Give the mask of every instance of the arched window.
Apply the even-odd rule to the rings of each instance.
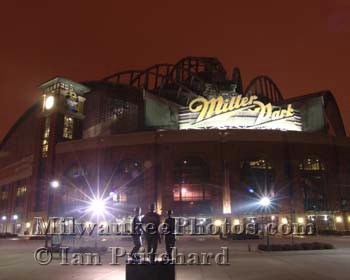
[[[307,156],[300,162],[299,166],[301,179],[301,187],[303,191],[304,207],[306,211],[317,210],[326,210],[325,197],[324,191],[326,186],[325,168],[322,161],[319,157],[315,156]]]
[[[263,158],[258,158],[256,159],[248,160],[244,160],[240,162],[240,174],[242,187],[240,195],[242,195],[242,203],[244,203],[244,207],[241,208],[244,214],[254,214],[260,212],[261,208],[258,206],[257,202],[260,198],[267,195],[270,199],[274,199],[275,195],[275,174],[271,162]],[[277,201],[273,203],[274,210],[277,210]]]
[[[66,173],[66,176],[71,179],[77,179],[87,174],[87,171],[86,173],[85,168],[77,164],[72,164],[68,169]]]
[[[207,183],[209,178],[209,169],[207,165],[201,158],[197,157],[186,157],[176,162],[175,169],[175,183],[186,184]]]
[[[304,160],[300,163],[299,168],[300,170],[313,171],[321,171],[325,170],[323,163],[322,163],[318,157],[314,156],[308,156],[304,158]]]
[[[259,195],[273,193],[275,177],[271,163],[267,160],[263,159],[257,159],[255,160],[245,160],[241,161],[240,165],[241,171],[241,180],[244,186],[249,193],[259,192]]]
[[[26,181],[24,180],[17,182],[16,195],[16,206],[23,204],[25,196],[27,192],[27,188]]]
[[[142,174],[142,165],[140,161],[141,160],[126,159],[117,163],[118,167],[117,168],[117,175],[120,181],[126,181],[123,183],[127,183],[128,180],[137,180]]]
[[[120,203],[128,201],[138,203],[140,198],[139,193],[139,187],[143,186],[144,179],[144,175],[143,164],[141,160],[135,159],[126,159],[121,161],[117,162],[117,169],[115,174],[111,182],[109,195],[114,203]]]
[[[173,198],[174,201],[185,201],[189,202],[198,201],[210,200],[212,196],[212,192],[209,186],[209,169],[207,165],[201,158],[197,157],[186,157],[176,162],[175,167],[174,181]]]

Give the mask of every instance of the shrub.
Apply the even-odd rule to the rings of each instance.
[[[258,245],[258,249],[262,251],[282,251],[301,250],[316,250],[329,249],[333,249],[335,248],[332,244],[326,243],[315,242],[311,243],[301,243],[292,245],[288,244],[271,244],[269,249],[266,244],[260,244]]]
[[[70,253],[106,253],[108,249],[107,247],[96,247],[98,248],[92,247],[80,247],[76,248],[69,248],[68,251]]]
[[[227,239],[236,240],[253,240],[260,239],[260,236],[256,234],[231,234],[227,236]]]
[[[13,233],[5,232],[7,233],[0,233],[0,238],[14,238],[18,237],[18,235]]]
[[[267,251],[267,245],[263,244],[259,244],[258,247],[258,249],[263,251]]]
[[[331,244],[327,243],[322,244],[324,245],[324,249],[335,249],[335,246]]]

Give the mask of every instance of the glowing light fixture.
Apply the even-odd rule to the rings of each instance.
[[[16,214],[14,215],[13,216],[13,220],[17,220],[18,219],[18,215]]]
[[[339,223],[343,222],[342,221],[342,217],[341,216],[337,216],[336,218],[336,222]]]
[[[45,100],[45,108],[46,110],[50,110],[54,105],[54,101],[55,101],[53,96],[48,96]]]
[[[95,199],[91,201],[89,206],[88,211],[93,213],[93,214],[98,216],[102,215],[106,212],[106,208],[105,201],[101,199]]]
[[[239,225],[240,223],[239,219],[234,219],[234,225]]]
[[[187,193],[187,189],[186,188],[182,188],[181,191],[182,194],[186,194]]]
[[[31,223],[29,222],[26,223],[26,228],[29,229],[31,225]]]
[[[287,218],[282,218],[281,221],[282,224],[288,224],[288,222]]]
[[[248,189],[249,194],[250,193],[254,193],[254,189],[250,187]]]
[[[54,188],[58,188],[60,186],[60,182],[58,180],[54,180],[50,182],[51,187]]]
[[[262,197],[259,202],[259,203],[261,206],[266,207],[270,205],[271,204],[271,200],[267,197]]]
[[[7,218],[6,216],[2,216],[2,220],[4,221],[8,219]]]
[[[220,220],[215,220],[214,224],[216,225],[214,226],[221,226],[222,225],[222,221]]]
[[[303,217],[299,217],[297,220],[297,221],[299,224],[303,224],[304,222],[304,218]]]

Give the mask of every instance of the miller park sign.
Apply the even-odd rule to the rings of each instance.
[[[228,97],[219,96],[208,99],[204,97],[199,97],[191,101],[188,107],[182,108],[179,113],[179,128],[182,129],[244,129],[268,129],[283,130],[302,131],[302,127],[300,115],[297,110],[293,108],[292,104],[278,106],[262,102],[257,95],[248,96],[238,95]]]

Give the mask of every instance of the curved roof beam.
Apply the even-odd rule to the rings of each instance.
[[[126,84],[131,85],[131,81],[138,75],[144,71],[142,70],[126,70],[128,71],[124,71],[118,72],[104,78],[102,79],[105,81],[109,81],[113,82]]]
[[[171,64],[156,64],[144,70],[138,74],[130,81],[130,85],[132,85],[145,88],[147,90],[152,90],[160,87],[169,74],[173,65]]]
[[[264,96],[266,97],[273,102],[277,102],[283,99],[282,95],[279,89],[276,84],[272,81],[272,79],[266,76],[259,76],[255,78],[248,84],[244,94],[246,95],[250,94],[254,94],[260,96]]]

